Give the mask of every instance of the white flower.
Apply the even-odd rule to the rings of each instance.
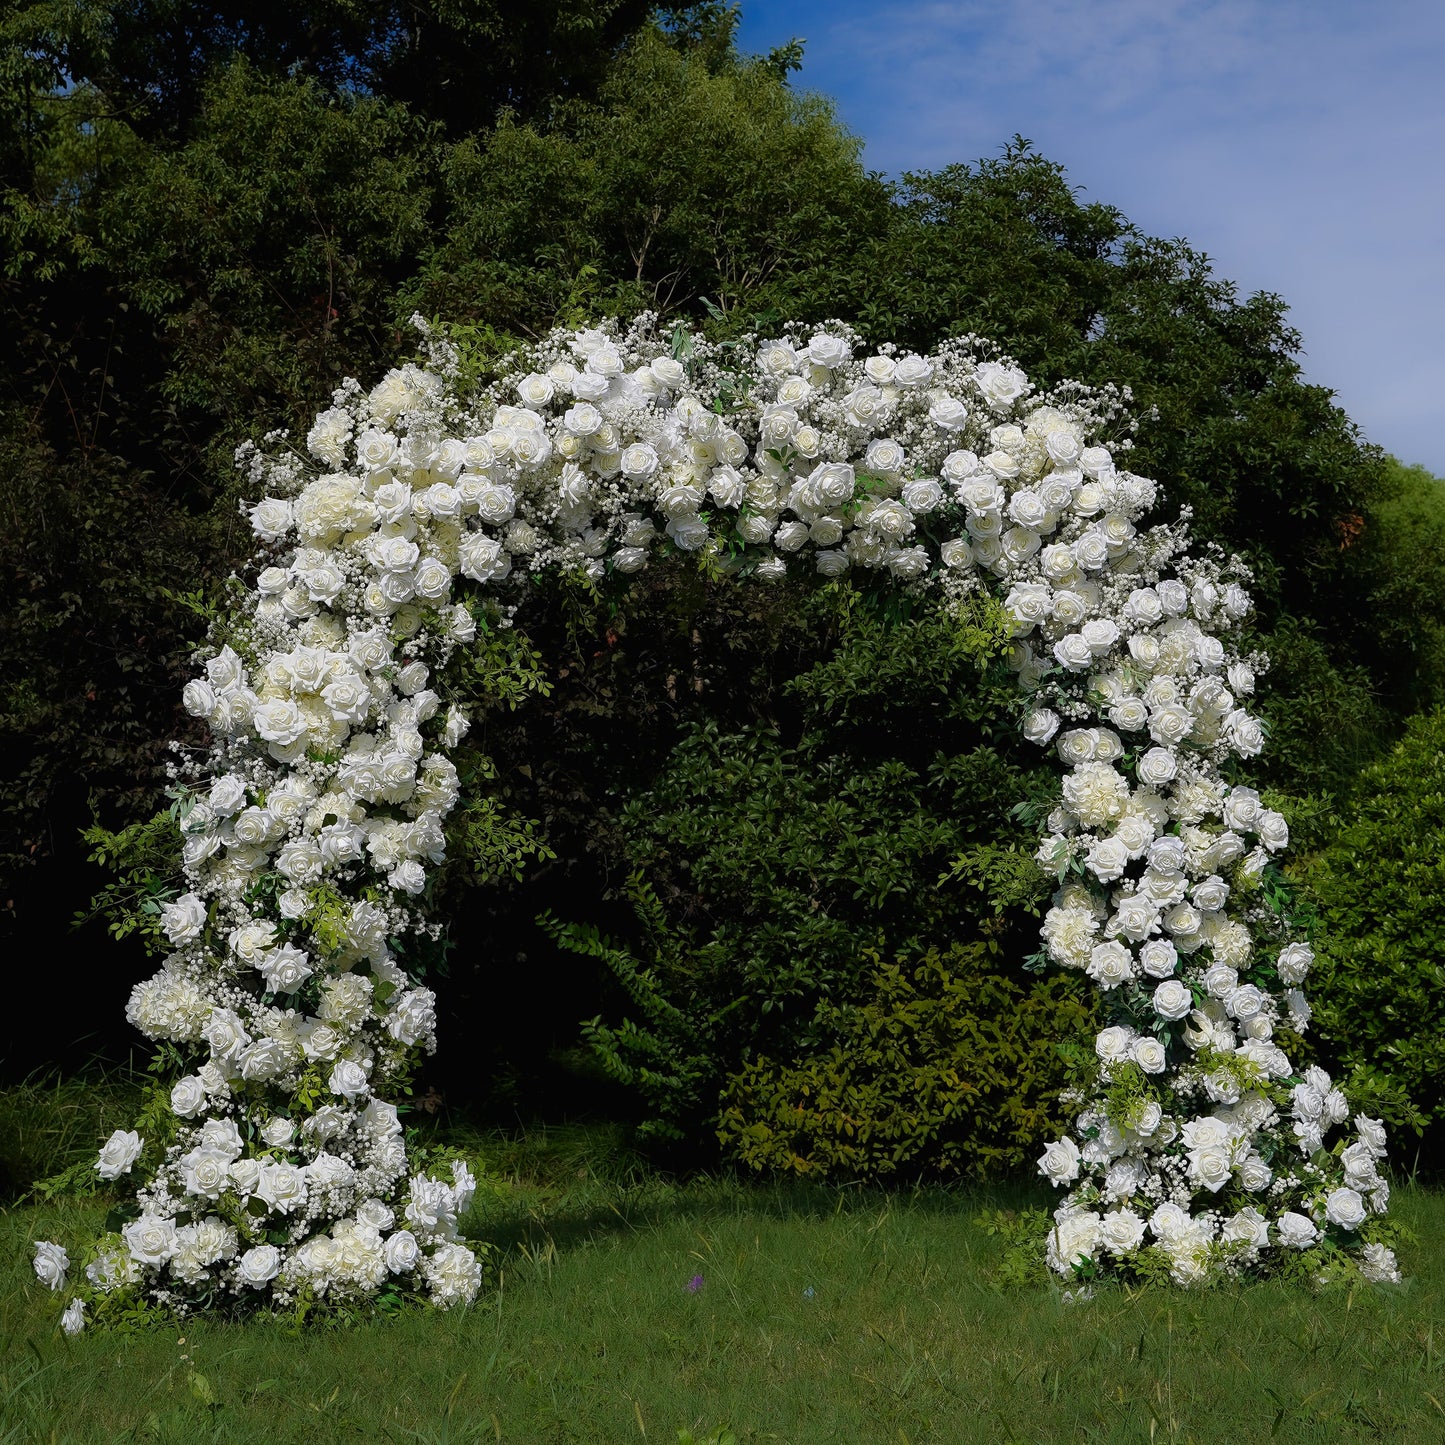
[[[1060,726],[1060,720],[1058,714],[1049,709],[1031,709],[1025,718],[1023,730],[1026,740],[1045,746],[1052,738]]]
[[[1123,1255],[1138,1249],[1143,1242],[1145,1231],[1145,1221],[1131,1209],[1122,1208],[1103,1213],[1100,1225],[1100,1238],[1104,1248],[1114,1255]]]
[[[1356,1230],[1366,1217],[1365,1203],[1359,1192],[1349,1187],[1342,1187],[1331,1192],[1327,1197],[1325,1211],[1326,1218],[1332,1223],[1346,1230]]]
[[[206,1106],[206,1091],[203,1081],[196,1075],[182,1077],[172,1088],[170,1096],[172,1111],[181,1118],[193,1118]]]
[[[1192,993],[1188,987],[1176,979],[1168,978],[1155,989],[1152,998],[1154,1010],[1161,1017],[1167,1020],[1177,1020],[1185,1017],[1195,1007]]]
[[[399,1230],[386,1239],[384,1246],[384,1257],[387,1270],[393,1274],[405,1274],[414,1270],[420,1257],[420,1249],[416,1238],[409,1230]]]
[[[365,1097],[369,1091],[369,1086],[366,1071],[359,1065],[350,1061],[344,1060],[337,1063],[331,1074],[328,1085],[332,1092],[354,1103]]]
[[[1305,1216],[1293,1211],[1289,1211],[1282,1214],[1276,1222],[1276,1230],[1280,1245],[1286,1248],[1301,1250],[1309,1248],[1319,1236],[1319,1232],[1315,1225]]]
[[[1394,1252],[1380,1243],[1371,1243],[1364,1246],[1362,1253],[1360,1272],[1363,1277],[1372,1282],[1400,1283],[1401,1277]]]
[[[809,361],[815,365],[835,370],[847,363],[851,356],[851,348],[847,341],[839,337],[821,332],[814,335],[805,350]]]
[[[141,1152],[143,1141],[137,1132],[116,1129],[102,1147],[95,1167],[102,1179],[112,1180],[129,1171]]]
[[[1243,1243],[1254,1249],[1268,1247],[1270,1227],[1268,1221],[1251,1205],[1238,1212],[1225,1222],[1220,1235],[1221,1241]]]
[[[83,1301],[77,1297],[71,1301],[61,1316],[60,1327],[67,1336],[73,1336],[79,1333],[84,1329],[85,1321],[85,1306]]]
[[[1079,1176],[1080,1153],[1073,1139],[1067,1136],[1047,1146],[1038,1163],[1038,1171],[1055,1186],[1071,1182]]]
[[[1287,984],[1298,985],[1304,981],[1311,969],[1314,958],[1313,950],[1307,944],[1295,943],[1288,945],[1280,951],[1277,960],[1277,967],[1281,980]]]
[[[1071,1275],[1074,1267],[1080,1260],[1092,1258],[1102,1243],[1100,1216],[1096,1213],[1064,1209],[1056,1213],[1054,1226],[1047,1237],[1046,1256],[1050,1267],[1060,1274]]]
[[[69,1264],[68,1252],[60,1245],[49,1241],[38,1241],[34,1246],[33,1268],[38,1280],[52,1291],[57,1291],[64,1287]]]
[[[256,967],[265,979],[268,990],[272,992],[292,992],[313,973],[309,958],[305,951],[292,944],[287,943],[262,955]]]
[[[1019,369],[992,362],[984,362],[977,367],[974,378],[980,392],[986,402],[996,410],[1005,411],[1028,389],[1027,378]]]
[[[154,1267],[165,1263],[171,1258],[176,1246],[176,1228],[173,1220],[147,1213],[122,1228],[121,1233],[133,1260],[142,1267]]]
[[[171,903],[164,905],[161,911],[162,926],[171,942],[179,946],[199,938],[204,929],[207,918],[207,909],[195,893],[187,893]]]
[[[1127,1027],[1115,1025],[1106,1028],[1099,1033],[1096,1039],[1096,1052],[1101,1061],[1106,1064],[1119,1062],[1129,1057],[1135,1035],[1133,1030]]]
[[[1131,1050],[1132,1058],[1145,1073],[1158,1074],[1165,1070],[1167,1063],[1166,1051],[1161,1041],[1154,1037],[1144,1036],[1135,1040]]]
[[[262,1289],[280,1273],[282,1261],[279,1249],[275,1245],[264,1244],[250,1248],[239,1257],[236,1266],[236,1275],[239,1283],[253,1289]]]
[[[279,1213],[288,1214],[305,1203],[307,1192],[306,1177],[299,1168],[285,1161],[262,1165],[258,1186],[255,1193],[269,1208]]]

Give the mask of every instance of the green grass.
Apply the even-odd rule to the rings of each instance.
[[[280,1325],[192,1325],[182,1332],[64,1338],[56,1332],[57,1300],[34,1282],[28,1260],[35,1237],[79,1237],[98,1224],[105,1205],[87,1200],[14,1208],[0,1218],[0,1445],[13,1441],[418,1441],[615,1442],[721,1438],[725,1426],[742,1442],[1179,1441],[1429,1441],[1445,1438],[1445,1195],[1412,1188],[1397,1191],[1397,1214],[1419,1237],[1404,1253],[1407,1286],[1327,1295],[1272,1285],[1200,1293],[1100,1291],[1088,1304],[1067,1304],[1046,1287],[1001,1292],[988,1278],[1001,1246],[974,1221],[981,1205],[1001,1202],[950,1189],[888,1194],[705,1181],[672,1185],[631,1162],[605,1135],[563,1131],[506,1141],[471,1138],[494,1172],[468,1228],[500,1246],[500,1275],[475,1309],[456,1315],[417,1315],[347,1331],[295,1333]]]

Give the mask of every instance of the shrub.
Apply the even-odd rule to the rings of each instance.
[[[1405,736],[1386,758],[1364,771],[1352,800],[1354,816],[1302,871],[1316,898],[1326,929],[1310,984],[1316,1027],[1323,1049],[1338,1066],[1367,1068],[1406,1090],[1424,1115],[1437,1123],[1445,1118],[1445,708],[1413,719]]]
[[[1014,754],[1013,722],[1003,702],[1002,631],[987,606],[966,627],[937,616],[887,616],[865,602],[839,616],[840,643],[780,689],[795,711],[780,722],[725,730],[709,719],[691,722],[653,783],[622,808],[616,834],[632,872],[622,890],[633,914],[625,935],[607,936],[591,924],[542,920],[558,944],[601,961],[621,986],[629,1006],[589,1024],[588,1040],[605,1070],[641,1097],[643,1137],[693,1142],[718,1125],[725,1150],[752,1165],[863,1175],[960,1169],[965,1153],[976,1150],[986,1169],[1014,1165],[1042,1130],[1064,1070],[1054,1043],[1079,1028],[1089,1010],[1062,982],[1028,984],[1017,963],[1036,948],[1036,919],[1049,889],[1031,857],[1028,822],[1056,785],[1045,769]],[[832,1092],[809,1129],[779,1128],[792,1100],[825,1084]],[[849,1147],[845,1134],[854,1109],[868,1114],[864,1144]]]
[[[1059,1094],[1068,1081],[1068,1046],[1083,1047],[1096,1026],[1092,1001],[1073,975],[1030,980],[1001,972],[983,942],[929,949],[920,960],[876,963],[870,996],[857,1003],[819,1002],[817,1029],[835,1042],[797,1061],[756,1057],[729,1083],[718,1134],[726,1151],[751,1168],[881,1179],[927,1168],[936,1173],[987,1175],[1018,1169],[1060,1128]]]

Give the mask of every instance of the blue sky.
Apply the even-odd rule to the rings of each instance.
[[[806,38],[805,66],[796,83],[834,97],[841,119],[866,142],[865,163],[890,174],[996,154],[1016,131],[1065,168],[1087,197],[1115,205],[1149,234],[1186,237],[1245,291],[1268,290],[1282,295],[1303,338],[1306,376],[1331,388],[1372,442],[1445,474],[1445,0],[1039,0],[870,3],[854,0],[743,0],[741,47],[764,52],[796,35]]]

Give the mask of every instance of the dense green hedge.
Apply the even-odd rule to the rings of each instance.
[[[1321,910],[1323,929],[1311,988],[1315,1030],[1330,1059],[1347,1068],[1365,1066],[1405,1089],[1421,1112],[1438,1126],[1445,1118],[1445,708],[1417,718],[1387,758],[1363,771],[1337,834],[1301,871]]]
[[[1028,1168],[1043,1145],[1057,1137],[1061,1119],[1059,1094],[1070,1082],[1068,1050],[1086,1049],[1098,1025],[1088,987],[1074,975],[1032,980],[1004,969],[982,940],[891,963],[879,960],[860,1000],[841,1003],[826,999],[818,1003],[817,1033],[830,1043],[796,1061],[754,1057],[729,1081],[719,1119],[718,1134],[725,1152],[753,1169],[861,1179],[884,1179],[918,1173],[991,1177]]]

